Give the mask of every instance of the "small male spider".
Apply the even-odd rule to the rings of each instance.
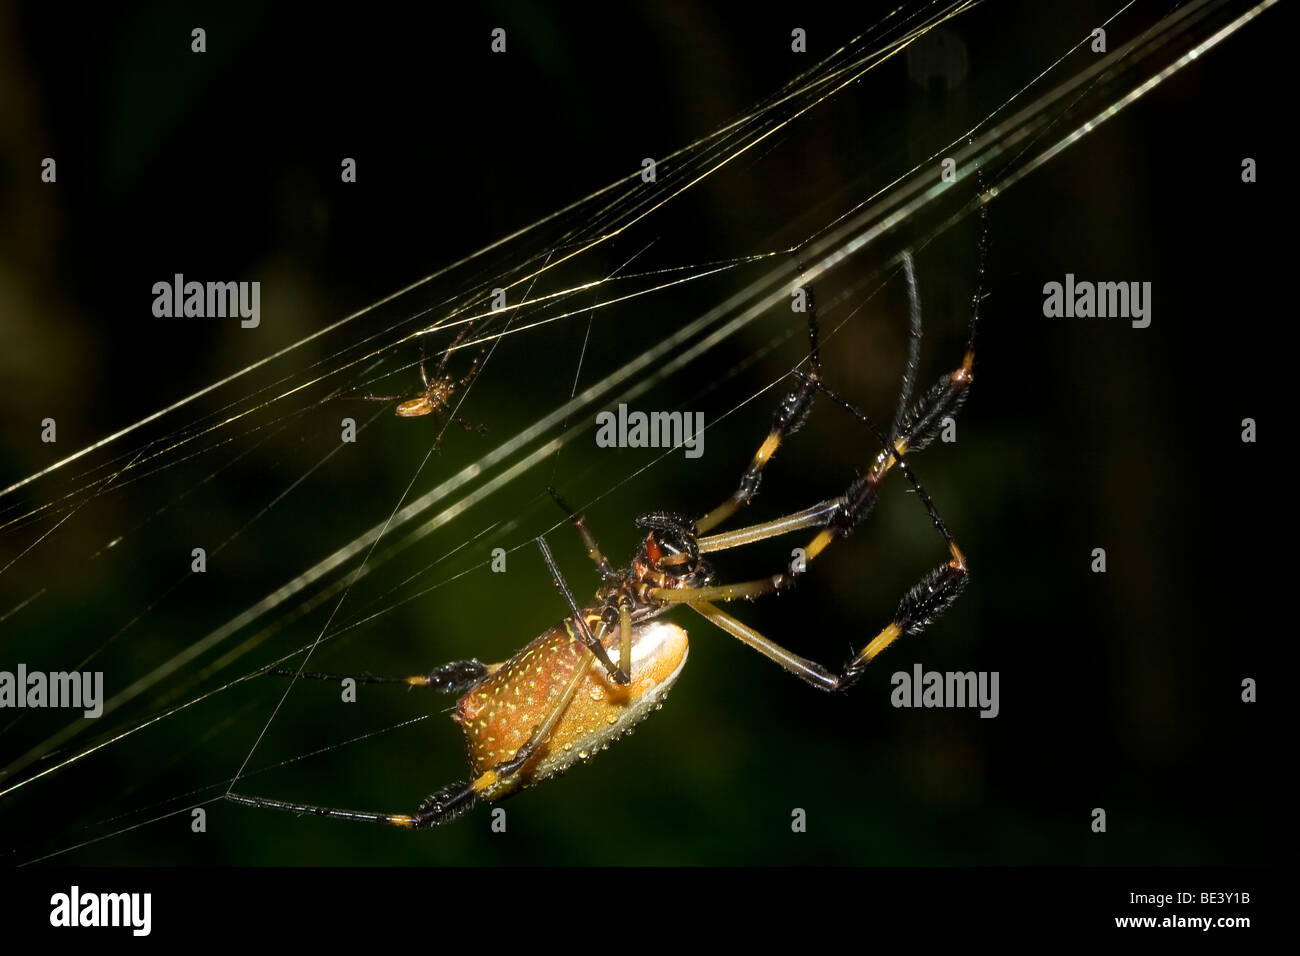
[[[475,659],[441,665],[428,674],[405,677],[353,676],[358,682],[403,684],[459,694],[453,717],[466,735],[472,778],[444,787],[424,800],[413,814],[354,811],[227,793],[225,798],[247,806],[420,829],[449,822],[481,801],[496,801],[557,774],[609,745],[650,713],[680,675],[689,653],[686,630],[659,617],[682,604],[821,691],[843,691],[857,682],[869,664],[900,637],[919,633],[952,604],[968,580],[965,557],[907,462],[940,432],[944,418],[957,412],[973,379],[974,343],[981,293],[973,297],[969,336],[962,362],[909,408],[921,337],[920,310],[911,255],[903,254],[910,304],[909,356],[890,436],[822,383],[816,308],[808,288],[809,371],[794,374],[799,384],[781,400],[768,433],[729,499],[695,521],[673,513],[650,513],[635,520],[647,533],[629,567],[615,571],[579,514],[552,492],[584,543],[603,580],[591,604],[580,608],[541,537],[537,543],[572,613],[503,663],[486,665]],[[754,598],[790,589],[809,562],[862,521],[874,506],[885,477],[895,467],[906,477],[947,545],[947,559],[904,594],[891,621],[837,672],[790,651],[720,609],[715,603]],[[753,500],[765,468],[786,437],[799,429],[820,391],[869,429],[882,446],[868,471],[851,483],[843,494],[774,520],[726,532],[707,534]],[[734,584],[715,584],[714,571],[702,556],[812,526],[821,529],[803,550],[805,558],[768,577]],[[341,681],[346,675],[271,670],[284,676]],[[988,233],[981,240],[981,278]]]
[[[368,401],[399,402],[394,411],[398,417],[419,417],[451,411],[452,399],[473,382],[487,354],[487,345],[481,348],[465,375],[459,378],[444,374],[452,352],[467,335],[472,326],[466,325],[443,353],[433,376],[427,374],[422,344],[419,367],[423,386],[423,392],[409,398],[401,395],[385,396],[365,395],[356,397]],[[486,434],[487,428],[483,425],[475,425],[459,417],[453,416],[447,419],[447,424],[458,424],[466,430]],[[435,446],[440,445],[440,435]]]

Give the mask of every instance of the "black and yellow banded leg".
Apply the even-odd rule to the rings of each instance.
[[[870,663],[902,636],[919,634],[956,600],[967,580],[967,570],[950,562],[931,572],[904,595],[892,620],[837,673],[776,643],[708,601],[692,601],[687,604],[706,619],[812,686],[827,692],[843,691],[855,684]]]
[[[968,572],[964,565],[950,561],[933,570],[904,595],[890,624],[852,658],[842,671],[835,689],[842,690],[856,682],[869,664],[900,637],[919,634],[956,601],[968,579]]]
[[[821,369],[819,334],[812,286],[805,286],[809,333],[809,371],[801,380],[799,386],[785,395],[774,414],[770,431],[743,474],[737,489],[727,500],[695,522],[697,532],[703,533],[719,525],[749,503],[756,494],[765,468],[784,440],[799,429],[809,413],[815,392],[814,382],[820,379]]]
[[[473,807],[474,791],[469,783],[456,783],[443,788],[423,801],[415,814],[395,814],[324,807],[226,792],[225,799],[241,805],[262,809],[274,809],[304,815],[416,828],[438,825],[455,818]],[[269,668],[264,673],[268,675],[329,681],[354,680],[359,683],[394,684],[427,688],[444,693],[463,694],[485,677],[498,669],[500,665],[486,665],[475,659],[442,664],[427,674],[399,677],[297,671],[283,668]]]
[[[797,529],[821,525],[825,527],[804,550],[806,560],[811,560],[837,538],[851,531],[871,511],[886,473],[908,452],[922,451],[942,431],[944,419],[960,410],[973,380],[973,366],[988,249],[988,203],[980,206],[981,230],[977,287],[972,297],[966,350],[958,367],[941,378],[924,396],[908,407],[917,366],[921,336],[921,305],[912,256],[906,251],[902,259],[909,300],[909,346],[901,391],[889,441],[865,416],[834,395],[835,400],[869,424],[883,446],[869,473],[853,484],[842,498],[827,500],[775,520],[699,538],[697,543],[700,554],[746,545]],[[696,524],[701,532],[718,525],[752,497],[759,474],[783,438],[797,427],[786,414],[787,409],[801,408],[800,416],[806,415],[815,391],[828,391],[821,381],[815,308],[810,308],[810,372],[793,372],[801,387],[788,394],[777,413],[771,433],[755,457],[737,494]],[[735,585],[727,591],[729,595],[752,597],[793,584],[794,571],[772,578],[768,585],[756,581],[738,593]]]
[[[791,572],[740,584],[661,593],[655,592],[657,598],[688,605],[718,627],[745,643],[811,685],[827,692],[844,690],[856,683],[869,663],[901,637],[920,633],[954,602],[966,584],[968,572],[961,550],[939,516],[931,500],[900,456],[899,466],[908,476],[936,526],[949,546],[950,560],[926,575],[903,596],[890,623],[857,653],[838,674],[783,647],[715,606],[711,601],[753,597],[781,589],[794,577]],[[682,596],[674,601],[666,597],[668,593]]]
[[[805,562],[815,559],[832,542],[848,533],[867,516],[877,501],[882,484],[890,469],[897,466],[913,487],[935,526],[948,544],[951,565],[965,573],[965,559],[955,539],[942,520],[930,497],[908,465],[905,451],[907,437],[896,439],[891,450],[889,440],[874,422],[819,381],[812,381],[812,388],[823,393],[850,412],[869,428],[886,449],[867,473],[853,483],[843,496],[765,524],[718,535],[714,539],[737,539],[724,545],[730,547],[804,527],[819,521],[826,525],[803,550]],[[780,573],[744,582],[686,589],[656,588],[649,591],[652,597],[666,604],[724,601],[755,598],[792,588],[802,570],[792,564]],[[722,550],[709,538],[701,538],[698,543],[700,552]]]
[[[590,650],[585,650],[571,678],[542,721],[533,730],[527,742],[509,759],[495,766],[472,780],[447,785],[425,799],[414,814],[398,814],[317,806],[261,797],[248,796],[227,792],[224,798],[244,806],[333,819],[381,824],[413,829],[422,829],[447,823],[470,810],[480,797],[503,783],[507,783],[533,760],[551,736],[595,660]],[[604,635],[603,623],[595,634],[597,641]]]
[[[839,691],[855,684],[869,663],[902,636],[919,634],[955,601],[966,583],[968,574],[964,555],[931,499],[911,469],[900,439],[883,460],[895,465],[903,472],[949,549],[949,561],[930,572],[904,595],[890,624],[852,658],[838,674],[779,645],[715,606],[712,602],[754,597],[781,590],[793,583],[795,576],[793,568],[774,576],[737,584],[691,589],[654,589],[651,596],[666,603],[685,603],[713,623],[813,686],[826,691]],[[891,442],[870,418],[818,381],[814,387],[856,417],[888,450]],[[858,484],[870,489],[870,498],[853,489],[840,502],[860,501],[869,510],[889,465],[872,471]],[[809,560],[816,554],[810,545],[807,554]],[[815,539],[820,541],[832,524]]]
[[[830,516],[825,527],[805,549],[806,559],[811,561],[834,540],[847,534],[868,515],[877,500],[880,486],[891,468],[898,465],[916,490],[935,524],[948,542],[954,561],[963,564],[960,552],[925,493],[904,461],[905,456],[925,449],[942,430],[945,419],[956,414],[964,402],[973,381],[974,344],[978,321],[978,303],[981,294],[977,291],[965,352],[958,368],[943,376],[912,407],[907,407],[914,379],[922,331],[920,303],[911,256],[905,253],[904,265],[909,297],[909,341],[908,356],[899,403],[890,435],[886,436],[873,421],[817,380],[807,380],[810,387],[827,395],[837,404],[851,413],[873,433],[882,447],[868,472],[852,484],[840,501],[842,506]]]
[[[784,570],[771,576],[736,583],[684,589],[656,588],[649,590],[653,598],[666,604],[695,604],[717,601],[727,602],[741,599],[752,600],[768,594],[781,592],[793,587],[801,573],[793,563]],[[805,562],[813,560],[832,542],[845,534],[870,511],[874,505],[884,473],[882,469],[875,481],[870,481],[871,475],[857,483],[846,497],[838,500],[833,517],[848,514],[856,515],[855,519],[839,525],[830,524],[817,535],[804,550]],[[929,498],[909,469],[900,468],[912,482],[921,500],[949,547],[951,565],[965,574],[965,558],[959,546],[942,521]]]
[[[949,545],[953,560],[964,568],[962,554],[904,459],[908,454],[924,449],[943,427],[943,419],[958,410],[973,379],[974,352],[968,349],[959,368],[942,378],[914,407],[900,418],[904,431],[891,442],[868,417],[830,390],[817,377],[794,373],[812,393],[823,392],[869,427],[884,447],[866,473],[854,481],[842,496],[765,523],[697,539],[700,554],[740,546],[810,526],[824,526],[802,551],[805,563],[816,558],[835,540],[844,536],[869,515],[879,497],[880,489],[890,470],[896,466],[905,474]],[[778,575],[741,583],[697,589],[654,589],[652,596],[667,603],[688,603],[693,600],[726,601],[742,598],[751,599],[790,588],[801,572],[791,566]]]
[[[423,801],[415,814],[394,814],[315,806],[259,797],[246,796],[229,792],[224,795],[227,800],[247,807],[285,811],[300,816],[308,815],[333,819],[382,824],[414,829],[436,826],[452,820],[473,808],[477,795],[470,783],[456,783],[443,788]]]
[[[443,693],[463,694],[485,677],[492,673],[499,665],[486,665],[476,659],[442,664],[426,674],[407,676],[383,676],[313,672],[298,672],[289,668],[269,668],[262,673],[272,676],[331,681],[353,680],[359,683],[384,684],[400,684],[412,687],[422,687]]]

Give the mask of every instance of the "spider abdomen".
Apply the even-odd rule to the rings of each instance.
[[[655,619],[633,626],[631,680],[626,686],[615,683],[601,665],[592,662],[554,730],[533,761],[518,774],[503,781],[481,796],[490,801],[561,772],[579,760],[585,760],[617,739],[654,709],[680,674],[688,654],[687,633],[678,625]],[[566,621],[546,631],[459,699],[454,717],[465,733],[474,774],[481,774],[509,759],[526,743],[565,690],[581,662],[591,660]],[[607,637],[609,655],[617,664],[619,651],[615,634]]]

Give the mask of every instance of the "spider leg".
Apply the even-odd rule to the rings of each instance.
[[[415,814],[395,814],[324,807],[226,792],[225,798],[235,803],[260,809],[272,809],[307,815],[412,828],[422,828],[448,822],[470,809],[474,803],[475,793],[469,783],[456,783],[443,788],[423,801]],[[347,675],[312,672],[299,673],[291,669],[271,668],[264,673],[271,675],[323,680],[340,680],[348,678],[367,683],[396,683],[429,688],[440,692],[462,694],[470,689],[500,665],[485,665],[475,659],[445,664],[433,669],[429,674],[406,677],[377,677],[370,675]]]
[[[900,442],[899,452],[923,450],[941,430],[943,418],[959,410],[973,377],[974,349],[982,302],[989,241],[988,203],[986,198],[979,207],[981,227],[976,288],[971,300],[971,311],[966,352],[958,369],[940,379],[910,410],[905,411],[915,379],[920,340],[921,309],[911,252],[904,252],[903,265],[908,288],[910,328],[908,359],[891,434]],[[811,286],[807,287],[810,348],[808,373],[795,373],[801,384],[782,399],[768,434],[743,475],[736,493],[695,523],[701,534],[724,522],[756,495],[762,472],[785,438],[797,431],[807,415],[822,377],[816,307]],[[784,522],[808,516],[798,512],[786,518],[734,532],[699,539],[701,553],[736,546],[795,529]],[[836,529],[828,528],[829,536],[819,536],[815,543],[817,552],[861,520],[870,504],[862,499],[831,519]],[[878,477],[867,476],[864,483],[878,482],[893,464],[893,458],[883,452],[872,470],[881,472]],[[805,509],[816,518],[829,501]],[[875,497],[869,489],[861,488],[857,497],[868,499]],[[976,176],[983,192],[983,170],[979,169]],[[800,527],[818,522],[808,519]]]
[[[388,683],[427,688],[444,693],[463,694],[494,670],[499,665],[486,665],[475,659],[440,665],[427,674],[402,677],[304,672],[300,673],[290,668],[269,668],[264,673],[268,675],[295,678],[334,681],[352,679],[359,683]]]
[[[548,487],[547,491],[556,503],[566,514],[579,535],[591,559],[596,565],[604,579],[610,579],[618,577],[609,560],[602,552],[594,536],[587,526],[585,516],[572,508],[559,494],[553,487]]]
[[[650,595],[661,602],[686,604],[710,621],[814,686],[827,691],[843,690],[857,681],[868,664],[901,636],[919,633],[953,603],[967,582],[967,567],[962,551],[906,460],[909,452],[923,450],[940,431],[945,416],[957,412],[973,379],[974,343],[981,291],[975,291],[967,348],[959,368],[941,378],[909,411],[905,409],[914,378],[921,331],[920,309],[910,254],[903,257],[908,281],[910,310],[909,356],[892,433],[889,437],[867,416],[821,383],[816,365],[810,375],[796,373],[809,395],[819,390],[866,425],[883,447],[867,474],[853,482],[843,496],[766,523],[697,541],[701,552],[737,546],[808,526],[825,517],[825,526],[802,552],[806,561],[812,560],[836,539],[849,533],[872,510],[887,472],[896,465],[910,483],[948,547],[950,560],[929,572],[903,596],[891,621],[845,665],[838,674],[777,644],[715,606],[712,602],[750,599],[789,588],[803,569],[792,564],[780,574],[736,584],[687,589],[651,589]],[[811,336],[816,340],[815,316],[810,315]],[[986,234],[981,243],[981,285]]]
[[[948,544],[953,568],[965,574],[965,558],[907,463],[905,452],[923,449],[942,427],[943,412],[958,408],[972,379],[970,368],[974,354],[968,350],[960,368],[944,378],[904,418],[905,432],[891,443],[871,420],[821,383],[807,378],[813,390],[824,392],[868,426],[885,446],[868,472],[853,482],[842,496],[770,522],[698,540],[701,553],[746,544],[820,522],[826,525],[803,550],[804,562],[811,561],[837,539],[848,534],[874,507],[883,481],[891,468],[898,466],[910,482]],[[687,589],[651,589],[651,596],[666,603],[688,603],[701,601],[751,599],[790,588],[803,570],[792,563],[783,573],[736,584]]]
[[[551,736],[594,660],[590,651],[585,651],[574,674],[545,717],[534,729],[528,741],[516,751],[514,756],[488,770],[472,781],[459,782],[447,785],[425,799],[414,814],[398,814],[327,807],[243,795],[227,792],[224,798],[241,805],[261,809],[270,809],[334,819],[389,825],[412,829],[422,829],[447,823],[472,809],[481,795],[509,781],[533,759]]]
[[[469,370],[466,373],[459,381],[457,387],[462,388],[471,383],[476,376],[489,351],[488,347],[485,342],[471,363]]]
[[[486,426],[482,424],[476,424],[459,417],[449,419],[449,423],[458,425],[466,431],[484,435],[488,434],[488,430]]]
[[[569,518],[587,549],[588,555],[596,565],[602,577],[602,583],[607,586],[618,581],[619,576],[607,558],[602,552],[594,536],[587,527],[585,516],[573,510],[554,488],[548,487],[548,492]],[[630,678],[630,669],[632,634],[630,597],[625,594],[619,598],[617,621],[620,634],[620,665],[627,661],[627,673]],[[606,620],[607,626],[613,627],[616,621],[612,618]]]
[[[932,501],[912,472],[901,452],[896,452],[896,464],[912,484],[937,529],[948,544],[951,559],[926,575],[903,596],[890,623],[854,656],[838,674],[777,644],[714,605],[712,601],[751,598],[782,589],[793,582],[796,572],[792,569],[771,577],[734,585],[678,590],[652,590],[652,596],[671,603],[684,603],[721,628],[813,686],[826,691],[844,690],[856,683],[869,663],[901,636],[918,634],[954,602],[967,581],[967,568],[961,550],[939,515]],[[883,440],[883,433],[867,418],[823,386],[818,386],[835,400],[849,408]]]
[[[772,577],[739,584],[695,589],[652,591],[654,597],[674,603],[685,603],[713,623],[813,686],[826,691],[844,690],[856,683],[868,664],[901,636],[919,634],[956,600],[967,580],[967,567],[961,549],[941,518],[932,500],[912,471],[901,450],[893,455],[898,469],[906,476],[949,549],[950,559],[926,575],[903,596],[890,623],[856,654],[838,674],[777,644],[714,605],[712,601],[751,598],[782,589],[793,581],[796,572],[792,569]],[[853,414],[884,443],[886,437],[870,419],[819,382],[818,389]]]
[[[813,357],[811,373],[793,372],[802,388],[789,394],[782,406],[807,390],[809,405],[813,394],[820,390],[868,426],[883,446],[868,472],[850,485],[845,494],[775,520],[697,539],[701,554],[739,546],[805,527],[823,524],[824,528],[804,550],[805,560],[811,560],[836,539],[849,533],[873,508],[886,474],[896,465],[902,465],[905,454],[924,450],[942,430],[944,419],[960,410],[973,379],[974,343],[978,325],[987,243],[987,209],[981,206],[983,225],[980,248],[979,283],[972,299],[972,313],[966,350],[958,368],[944,376],[907,410],[906,406],[914,381],[921,334],[921,310],[910,252],[904,254],[903,264],[908,286],[910,322],[908,356],[894,426],[889,440],[872,421],[825,386],[820,379],[820,363]],[[737,597],[752,597],[789,587],[798,573],[792,569],[775,577],[728,587],[726,593],[716,589],[718,600],[731,600]],[[810,340],[815,343],[818,337],[815,310],[809,309]],[[908,468],[900,467],[920,493],[923,501],[929,501]],[[961,556],[946,532],[956,560]],[[775,428],[763,446],[774,444]],[[693,592],[678,592],[677,601]],[[942,527],[931,505],[931,516]]]
[[[434,377],[436,379],[440,379],[444,376],[446,367],[450,359],[452,353],[476,325],[477,321],[471,321],[464,325],[455,336],[449,346],[442,353]],[[476,367],[479,359],[475,359]],[[483,350],[486,351],[486,345]]]
[[[712,623],[761,653],[814,687],[829,692],[846,690],[858,681],[869,663],[901,636],[919,634],[956,600],[966,581],[966,570],[949,562],[927,575],[904,595],[890,623],[852,658],[838,674],[818,663],[788,650],[707,601],[700,601],[688,605]]]
[[[448,393],[465,388],[475,379],[488,353],[488,347],[484,343],[465,375],[455,382],[454,387],[448,389]],[[442,381],[452,352],[474,327],[472,323],[467,325],[456,335],[448,349],[443,352],[435,376],[435,381]],[[485,425],[470,422],[458,416],[448,418],[448,424],[458,425],[466,431],[486,435],[488,431]],[[440,447],[440,437],[435,446],[435,451]]]
[[[855,481],[845,496],[765,524],[753,526],[716,538],[746,536],[750,540],[728,543],[728,547],[769,537],[813,523],[819,515],[830,514],[831,518],[824,530],[803,550],[805,561],[810,561],[832,541],[848,533],[873,507],[886,471],[882,469]],[[657,600],[670,604],[699,604],[703,602],[751,599],[789,589],[804,570],[792,564],[783,571],[771,576],[738,583],[686,589],[656,588],[650,590],[650,595]],[[946,566],[963,580],[953,586],[960,588],[966,573],[965,558],[955,539],[942,520],[932,500],[912,471],[901,448],[904,442],[900,439],[889,459],[905,475],[949,549],[950,559]],[[883,432],[863,413],[846,402],[822,383],[815,386],[853,414],[884,442]],[[836,523],[847,514],[853,520]],[[709,539],[700,539],[701,552]],[[946,578],[947,574],[934,573],[940,578]]]
[[[770,431],[743,474],[736,491],[720,505],[696,521],[697,530],[703,532],[719,525],[749,503],[757,493],[763,470],[786,438],[798,430],[810,410],[815,391],[815,382],[820,379],[821,367],[816,308],[812,287],[805,288],[809,321],[809,371],[797,387],[784,396],[774,414]]]
[[[374,823],[417,829],[440,825],[454,819],[471,809],[475,802],[476,794],[470,783],[456,783],[443,788],[423,801],[415,814],[394,814],[370,811],[360,811],[296,803],[261,797],[246,796],[229,792],[224,795],[227,800],[248,807],[286,811],[299,815],[312,815],[325,818]]]
[[[490,792],[500,785],[510,783],[511,778],[526,767],[538,754],[543,746],[551,737],[595,660],[595,656],[588,648],[583,654],[568,683],[556,698],[546,716],[533,730],[528,740],[518,749],[513,757],[496,765],[482,774],[468,785],[476,795],[486,791]],[[605,631],[603,622],[597,630],[596,640],[598,644]]]
[[[904,258],[904,268],[908,278],[909,300],[909,356],[893,428],[888,439],[866,415],[842,399],[818,380],[810,382],[814,389],[825,393],[837,404],[849,411],[874,434],[883,447],[867,473],[855,481],[838,501],[839,507],[831,513],[825,527],[805,548],[806,559],[810,561],[835,540],[848,534],[874,507],[881,485],[890,469],[897,465],[913,486],[935,524],[948,542],[953,561],[964,570],[964,558],[952,537],[944,526],[930,499],[907,465],[904,456],[924,449],[940,433],[945,418],[956,413],[964,402],[973,379],[974,338],[978,317],[976,308],[972,318],[966,351],[958,368],[944,376],[908,410],[903,411],[913,383],[921,333],[921,315],[911,258],[909,253]]]
[[[572,592],[558,567],[543,537],[538,536],[537,541],[545,562],[552,575],[554,582],[565,598],[571,612],[571,619],[576,623],[578,632],[575,636],[584,643],[617,684],[626,685],[630,683],[630,673],[622,666],[613,664],[601,642],[591,632],[587,622],[586,616],[578,606]],[[629,661],[630,655],[626,650],[621,658],[621,664]]]

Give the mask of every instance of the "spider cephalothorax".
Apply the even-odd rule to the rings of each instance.
[[[637,554],[627,575],[627,583],[635,583],[641,586],[640,600],[648,600],[643,590],[648,587],[671,588],[699,588],[713,581],[713,570],[700,556],[695,523],[682,515],[661,512],[644,515],[636,520],[637,527],[647,529],[648,533]]]

